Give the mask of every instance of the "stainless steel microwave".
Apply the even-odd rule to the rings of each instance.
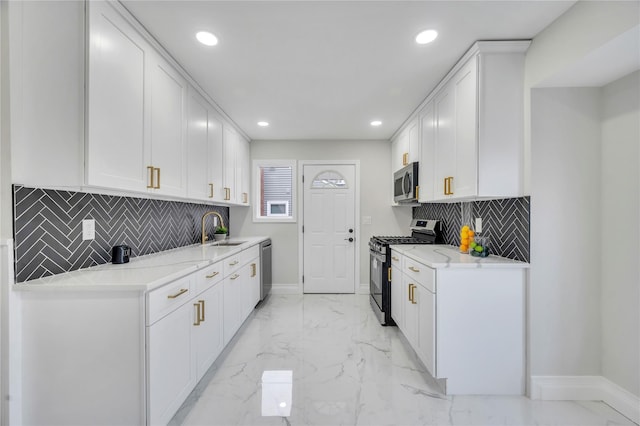
[[[418,162],[413,162],[394,173],[394,182],[393,186],[394,190],[394,201],[399,202],[416,202],[418,199],[418,190],[419,192],[418,183]]]

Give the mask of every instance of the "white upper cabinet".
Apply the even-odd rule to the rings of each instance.
[[[526,41],[477,42],[436,90],[433,98],[435,103],[435,157],[434,172],[435,194],[432,200],[514,197],[522,195],[523,183],[522,147],[523,141],[523,101],[524,56],[530,42]]]
[[[420,143],[421,147],[420,154],[419,179],[419,202],[427,202],[435,199],[434,189],[435,185],[434,179],[435,173],[435,145],[436,141],[435,136],[436,131],[434,102],[430,101],[419,113],[420,131]]]
[[[151,54],[150,79],[150,87],[151,133],[151,163],[147,166],[152,180],[149,185],[154,190],[165,195],[186,196],[187,183],[186,174],[186,148],[185,144],[187,128],[186,124],[185,103],[187,96],[187,83],[170,65],[156,54]]]
[[[223,175],[224,197],[224,201],[231,203],[236,203],[238,189],[236,185],[236,155],[238,148],[238,135],[233,129],[227,126],[224,126],[223,133]]]
[[[86,156],[86,179],[87,185],[136,191],[144,191],[148,184],[147,167],[150,163],[151,154],[145,134],[145,70],[146,56],[150,46],[128,24],[119,14],[106,3],[98,2],[87,3],[89,10],[90,30],[88,56],[87,131]]]
[[[243,205],[249,205],[250,201],[251,175],[250,143],[243,138],[239,138],[239,142],[238,157],[236,163],[240,181],[238,186],[240,191],[238,202]]]
[[[188,136],[187,140],[188,174],[188,197],[209,201],[223,201],[224,195],[222,172],[222,125],[211,105],[194,90],[192,89],[189,96],[188,115]]]
[[[160,48],[143,39],[144,30],[133,25],[125,18],[127,12],[117,4],[95,1],[89,3],[89,50],[88,90],[86,98],[87,126],[85,179],[87,185],[119,190],[151,193],[166,196],[242,205],[249,204],[250,164],[248,144],[231,126],[224,125],[212,103],[205,100],[169,60],[164,58]]]

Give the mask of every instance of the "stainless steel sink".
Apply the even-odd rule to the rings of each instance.
[[[221,241],[211,244],[214,246],[236,246],[244,244],[247,241]]]

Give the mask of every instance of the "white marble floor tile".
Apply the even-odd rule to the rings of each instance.
[[[533,401],[525,397],[443,396],[434,379],[428,374],[396,327],[382,327],[374,317],[366,295],[271,295],[248,319],[172,420],[171,425],[360,425],[364,426],[385,425],[595,425],[634,425],[630,421],[602,402]],[[262,416],[262,375],[265,370],[291,370],[293,375],[291,416],[286,417]]]

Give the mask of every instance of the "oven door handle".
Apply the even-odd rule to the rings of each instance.
[[[383,263],[386,261],[386,256],[382,254],[376,252],[370,249],[370,256],[380,262]]]

